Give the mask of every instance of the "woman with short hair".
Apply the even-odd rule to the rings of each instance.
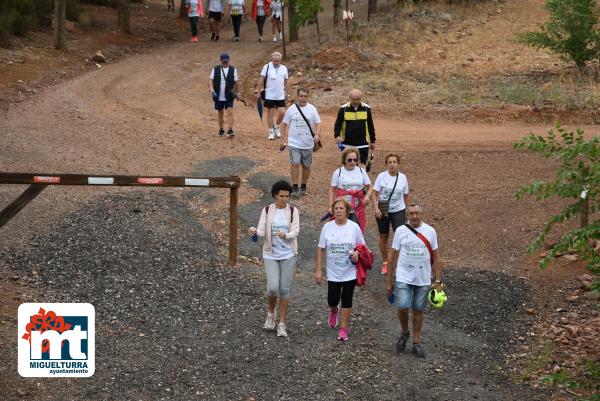
[[[381,274],[387,274],[388,258],[389,230],[391,225],[393,233],[400,226],[406,223],[405,207],[409,202],[409,188],[407,178],[403,173],[399,172],[399,166],[400,158],[398,154],[388,154],[385,158],[385,162],[387,170],[379,174],[375,181],[372,199],[375,210],[375,217],[378,225],[379,237],[379,246],[383,261]]]
[[[326,261],[326,277],[328,285],[328,293],[327,298],[329,307],[328,326],[334,329],[339,323],[338,340],[347,342],[349,333],[348,325],[351,318],[353,294],[357,281],[357,270],[354,264],[358,261],[359,252],[355,250],[356,246],[365,242],[361,229],[356,223],[348,219],[351,209],[350,204],[343,198],[338,198],[332,202],[332,207],[334,219],[323,226],[318,244],[316,260],[315,282],[319,285],[323,282],[322,268],[324,257]],[[339,316],[339,304],[341,300],[341,320]]]
[[[287,181],[282,180],[274,183],[271,189],[271,195],[275,198],[275,202],[263,208],[257,228],[251,226],[248,231],[249,235],[264,237],[263,250],[263,257],[267,282],[267,298],[268,312],[264,327],[267,331],[277,329],[277,337],[287,337],[286,324],[290,289],[298,254],[297,243],[297,238],[299,231],[299,213],[297,208],[288,203],[292,187]],[[275,308],[279,297],[279,322],[276,321]],[[255,236],[253,240],[257,240]]]
[[[359,151],[353,147],[347,147],[342,151],[341,158],[341,162],[342,166],[333,172],[329,194],[329,201],[331,205],[334,199],[341,197],[345,198],[351,206],[351,211],[348,218],[359,225],[363,233],[366,231],[366,219],[365,208],[370,201],[372,190],[371,182],[365,170],[358,166],[359,156]],[[330,208],[328,213],[333,214],[333,212]]]

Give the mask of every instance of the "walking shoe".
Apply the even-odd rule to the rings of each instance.
[[[263,328],[269,330],[275,330],[276,326],[275,315],[276,314],[268,312],[268,314],[264,325]]]
[[[235,136],[233,129],[232,130],[231,128],[227,130],[227,137],[231,139],[232,138]]]
[[[192,36],[191,40],[189,41],[193,42],[197,42],[198,40],[196,36]]]
[[[219,35],[216,35],[214,41],[219,41]]]
[[[218,134],[219,137],[222,137],[225,133],[224,129],[220,128],[222,129],[219,129]]]
[[[277,336],[280,337],[287,337],[286,327],[285,323],[279,323],[277,326]]]
[[[307,188],[304,184],[304,186],[301,186],[299,190],[300,195],[307,195],[308,193]]]
[[[381,273],[382,275],[386,275],[388,271],[387,270],[387,262],[385,262],[382,264]]]
[[[240,38],[238,37],[234,37],[232,41],[235,42],[239,42]]]
[[[263,37],[261,36],[259,36],[258,39],[259,42],[262,42],[263,41]]]
[[[403,333],[399,339],[396,345],[396,349],[398,352],[402,352],[405,350],[406,346],[406,344],[410,336],[410,333],[406,333],[406,334]]]
[[[274,131],[277,138],[281,138],[281,134],[279,126],[274,126]]]
[[[213,32],[211,34],[210,40],[213,41],[215,40],[216,34],[217,33]]]
[[[269,129],[268,141],[269,140],[274,140],[275,138],[275,132],[273,128]]]
[[[290,197],[294,198],[298,198],[300,197],[300,193],[298,189],[294,189],[290,195]]]
[[[328,326],[331,328],[335,328],[338,324],[338,315],[337,311],[335,312],[331,312],[330,310],[328,320]]]
[[[279,39],[282,40],[283,39],[282,32],[279,32]]]
[[[343,341],[348,341],[348,329],[346,328],[340,328],[338,332],[338,340]]]
[[[273,40],[273,42],[277,42],[277,36],[274,35],[273,38],[272,42]]]
[[[413,346],[413,354],[414,352],[417,357],[425,357],[425,352],[421,344],[419,343],[414,343]]]

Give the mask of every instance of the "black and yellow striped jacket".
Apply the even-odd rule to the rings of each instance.
[[[365,103],[360,103],[359,107],[355,110],[349,102],[340,107],[334,127],[334,138],[341,136],[344,144],[352,146],[362,146],[367,145],[376,141],[375,135],[375,131],[370,107]]]

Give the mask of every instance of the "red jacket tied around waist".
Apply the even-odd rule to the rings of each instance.
[[[336,188],[335,193],[336,198],[347,196],[351,196],[351,200],[350,204],[355,213],[358,220],[358,223],[364,235],[366,228],[366,217],[363,200],[365,195],[362,189],[354,190],[348,190],[340,188]]]
[[[357,263],[355,264],[357,271],[357,286],[362,286],[366,284],[367,270],[371,270],[373,264],[374,258],[373,254],[367,246],[363,244],[358,244],[354,249],[354,251],[358,251],[359,255]]]

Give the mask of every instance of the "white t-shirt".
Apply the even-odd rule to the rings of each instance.
[[[219,0],[209,0],[209,11],[216,12],[221,12],[221,14],[224,10],[224,5],[223,1]]]
[[[272,17],[277,18],[281,18],[282,16],[282,5],[281,1],[275,0],[271,2]]]
[[[335,221],[330,221],[323,226],[320,237],[318,247],[326,250],[326,273],[328,281],[339,282],[343,282],[356,279],[356,268],[350,258],[350,252],[353,251],[357,244],[365,244],[364,238],[359,226],[352,221],[348,220],[344,226],[338,226]]]
[[[269,255],[263,252],[263,259],[281,260],[288,259],[294,256],[294,254],[291,245],[291,241],[286,239],[282,239],[276,234],[282,231],[288,234],[290,227],[290,222],[286,210],[289,206],[286,205],[286,208],[281,209],[277,208],[275,213],[271,228],[272,242],[272,253]]]
[[[243,15],[243,10],[244,0],[229,0],[230,12],[231,15],[235,16],[239,15]]]
[[[389,212],[394,213],[405,209],[404,196],[409,194],[409,188],[407,178],[404,174],[398,172],[396,176],[391,176],[387,170],[378,175],[374,184],[374,190],[379,193],[379,200],[386,201],[389,199]],[[397,181],[395,189],[394,188],[394,184],[396,181],[397,177]],[[395,191],[392,193],[392,189]],[[391,192],[392,194],[390,199]]]
[[[288,108],[284,116],[283,121],[289,128],[288,135],[288,146],[300,149],[313,149],[314,145],[314,141],[309,128],[295,104]],[[314,130],[315,125],[321,122],[317,109],[311,104],[307,104],[301,108],[302,112],[313,128],[313,132],[317,133]]]
[[[347,170],[345,166],[343,166],[333,172],[331,182],[331,187],[340,188],[347,190],[357,190],[362,189],[366,185],[371,184],[370,178],[364,169],[356,167],[352,170]],[[352,197],[346,194],[345,198],[352,206]]]
[[[271,100],[285,100],[285,82],[288,78],[288,71],[286,67],[280,63],[276,69],[271,62],[270,62],[262,67],[260,75],[265,77],[265,98]],[[267,68],[268,70],[268,77],[267,74]]]
[[[431,285],[431,260],[429,252],[424,242],[405,226],[401,225],[395,232],[392,244],[392,248],[399,252],[399,254],[396,271],[396,281],[419,286],[427,286]],[[416,231],[422,234],[430,243],[432,250],[438,249],[437,236],[434,228],[422,222]]]
[[[199,0],[186,0],[186,4],[189,5],[188,12],[188,17],[198,17],[200,16],[199,11]]]
[[[226,101],[225,92],[226,82],[226,78],[230,67],[228,67],[221,69],[220,67],[219,69],[221,76],[220,84],[219,97],[219,101]],[[238,82],[238,77],[237,70],[238,69],[234,68],[234,82]],[[214,81],[214,67],[210,75],[210,79]]]

